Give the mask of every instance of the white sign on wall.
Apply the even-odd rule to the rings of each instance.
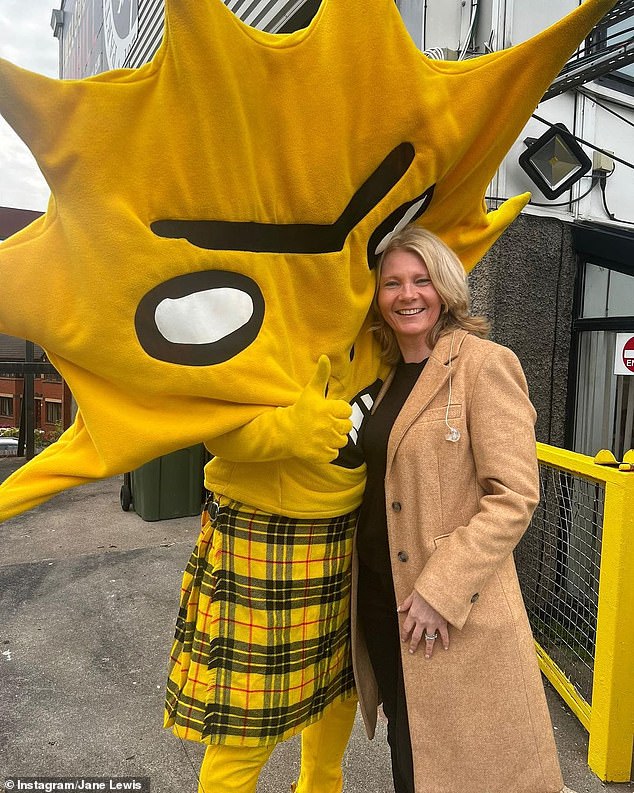
[[[106,53],[109,69],[117,69],[123,67],[128,54],[137,37],[139,25],[139,19],[138,0],[103,0],[104,33]]]
[[[617,333],[614,370],[614,374],[619,375],[634,375],[634,334],[630,333]]]

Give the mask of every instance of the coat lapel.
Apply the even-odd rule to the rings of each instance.
[[[451,351],[453,366],[458,356],[464,339],[469,334],[465,331],[460,330],[441,336],[434,348],[427,363],[398,416],[393,426],[388,443],[387,458],[387,470],[389,471],[400,442],[407,431],[448,381],[450,372],[449,360]],[[391,377],[386,382],[383,390],[387,390]],[[378,403],[383,394],[379,394]]]

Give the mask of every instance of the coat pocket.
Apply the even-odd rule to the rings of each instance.
[[[450,537],[451,533],[444,533],[446,534],[439,535],[433,538],[435,548],[438,548],[441,543]]]

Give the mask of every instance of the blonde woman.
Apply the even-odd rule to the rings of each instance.
[[[373,734],[379,700],[387,714],[395,793],[558,793],[563,787],[548,710],[511,552],[526,529],[539,498],[534,429],[535,416],[520,363],[510,350],[487,340],[488,321],[469,315],[469,295],[461,262],[435,235],[411,226],[392,238],[380,261],[375,302],[375,333],[393,369],[378,398],[363,437],[368,479],[357,531],[356,619],[353,628],[353,651],[358,694],[369,735]]]

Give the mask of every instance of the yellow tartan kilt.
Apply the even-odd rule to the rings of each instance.
[[[330,519],[298,519],[272,515],[222,497],[209,498],[202,514],[202,530],[185,572],[168,677],[164,724],[181,737],[211,744],[253,746],[283,741],[318,719],[331,704],[355,695],[350,646],[351,555],[356,512]]]

